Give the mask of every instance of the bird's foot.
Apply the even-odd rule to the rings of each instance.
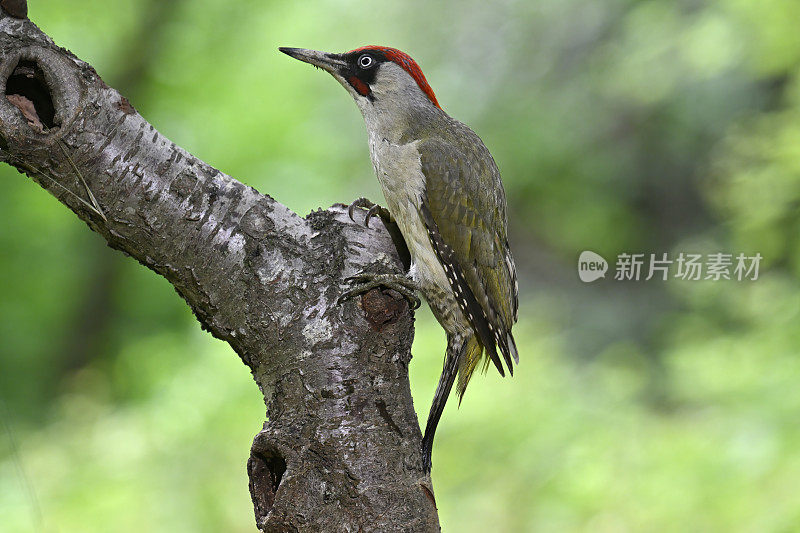
[[[348,214],[351,220],[355,222],[354,217],[354,208],[360,208],[368,210],[365,217],[364,226],[369,228],[369,222],[371,218],[377,215],[387,224],[394,222],[389,211],[385,208],[372,202],[368,199],[362,196],[351,203],[348,208]]]
[[[346,278],[346,282],[353,284],[351,288],[343,293],[338,299],[339,304],[353,297],[367,292],[375,288],[384,287],[395,291],[402,295],[409,303],[410,309],[416,309],[420,307],[421,301],[416,295],[417,288],[413,281],[403,275],[389,274],[362,273],[357,275]]]

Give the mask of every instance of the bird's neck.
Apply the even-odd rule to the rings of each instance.
[[[440,109],[431,105],[398,105],[391,101],[383,101],[378,100],[358,105],[365,120],[366,129],[371,137],[383,139],[394,144],[404,144],[424,137],[426,133],[434,129],[437,122],[443,120],[447,115]]]

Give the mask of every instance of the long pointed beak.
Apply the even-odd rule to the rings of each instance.
[[[297,48],[281,47],[278,50],[296,59],[313,65],[329,72],[332,73],[339,67],[347,64],[341,59],[338,54],[331,54],[314,50]]]

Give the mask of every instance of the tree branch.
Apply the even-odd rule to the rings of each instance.
[[[230,344],[249,368],[266,401],[268,421],[253,442],[248,470],[257,523],[263,531],[377,530],[426,531],[439,529],[429,478],[422,472],[419,429],[410,394],[408,375],[413,319],[405,302],[376,289],[355,303],[337,304],[344,278],[364,270],[396,273],[401,266],[389,234],[351,222],[341,204],[302,218],[279,203],[198,160],[160,134],[117,91],[105,85],[92,67],[54,43],[28,20],[0,13],[0,153],[0,159],[30,176],[118,249],[169,280],[185,300],[205,329]]]

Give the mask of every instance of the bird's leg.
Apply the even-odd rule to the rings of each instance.
[[[368,210],[365,217],[364,226],[369,228],[369,221],[373,216],[377,215],[387,224],[394,224],[394,221],[389,211],[385,208],[375,203],[364,197],[360,197],[351,203],[348,208],[348,215],[354,222],[354,209],[358,207]]]
[[[404,275],[392,274],[380,274],[364,272],[360,274],[346,278],[346,282],[353,284],[351,288],[343,293],[338,299],[339,304],[352,297],[365,293],[375,288],[383,287],[391,289],[399,293],[408,300],[411,309],[417,309],[420,305],[420,300],[416,295],[417,287],[414,282]]]

